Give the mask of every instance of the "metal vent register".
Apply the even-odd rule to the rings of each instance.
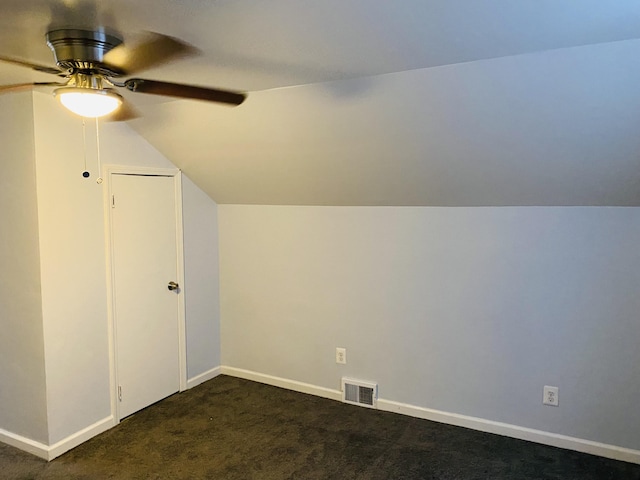
[[[342,380],[342,402],[373,408],[376,408],[377,394],[377,384],[369,382],[344,378]]]

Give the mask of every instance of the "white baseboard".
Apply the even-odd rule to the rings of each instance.
[[[479,418],[410,405],[383,399],[377,399],[378,410],[391,412],[490,433],[595,455],[617,460],[640,464],[640,451],[592,441]],[[0,429],[0,441],[35,455],[46,460],[52,460],[89,439],[115,426],[117,422],[113,416],[109,416],[50,446],[8,431]],[[232,376],[333,400],[341,401],[341,391],[279,377],[227,366],[220,366],[189,379],[188,389],[222,374]]]
[[[640,451],[592,441],[489,420],[485,419],[430,409],[383,399],[377,399],[377,405],[379,410],[387,411],[438,422],[505,436],[547,445],[633,463],[640,464]],[[341,392],[339,391],[278,377],[226,366],[221,366],[221,373],[295,391],[314,395],[334,400],[341,401]]]
[[[42,443],[35,441],[23,436],[1,429],[0,430],[0,441],[4,443],[37,456],[46,460],[48,460],[48,446]]]
[[[48,460],[52,460],[57,457],[95,436],[111,428],[117,424],[115,417],[109,416],[83,429],[48,447]]]
[[[561,448],[600,456],[632,463],[640,464],[640,451],[568,436],[484,419],[420,407],[387,400],[378,399],[378,409],[386,411],[404,414],[410,416],[495,434]]]
[[[341,400],[342,396],[340,391],[305,383],[269,375],[263,374],[257,372],[225,366],[221,366],[222,374],[254,381],[291,390],[334,400]]]
[[[218,366],[200,374],[193,377],[187,380],[187,390],[209,380],[212,379],[221,374],[222,367]]]
[[[10,432],[0,429],[0,441],[49,461],[59,456],[95,436],[107,430],[116,424],[115,420],[113,416],[109,416],[77,432],[50,446]]]

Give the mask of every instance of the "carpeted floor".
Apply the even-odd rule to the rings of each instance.
[[[406,480],[420,479],[449,480],[493,479],[526,480],[530,479],[595,480],[640,480],[640,466],[389,413],[349,405],[222,375],[186,392],[172,396],[126,419],[117,426],[49,463],[0,443],[0,479],[160,479],[291,480],[340,479],[376,480],[381,479]]]

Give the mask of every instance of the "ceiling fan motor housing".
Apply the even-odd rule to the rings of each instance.
[[[94,70],[114,77],[120,73],[103,63],[104,54],[122,43],[122,39],[114,35],[99,31],[94,31],[75,29],[59,29],[46,33],[46,42],[53,52],[57,65],[64,70]]]

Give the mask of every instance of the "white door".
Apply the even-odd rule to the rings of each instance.
[[[123,418],[178,391],[180,386],[179,333],[179,301],[180,289],[168,290],[169,282],[178,282],[176,199],[173,177],[114,174],[111,178],[111,217],[115,338],[116,374],[118,393],[118,417]]]

